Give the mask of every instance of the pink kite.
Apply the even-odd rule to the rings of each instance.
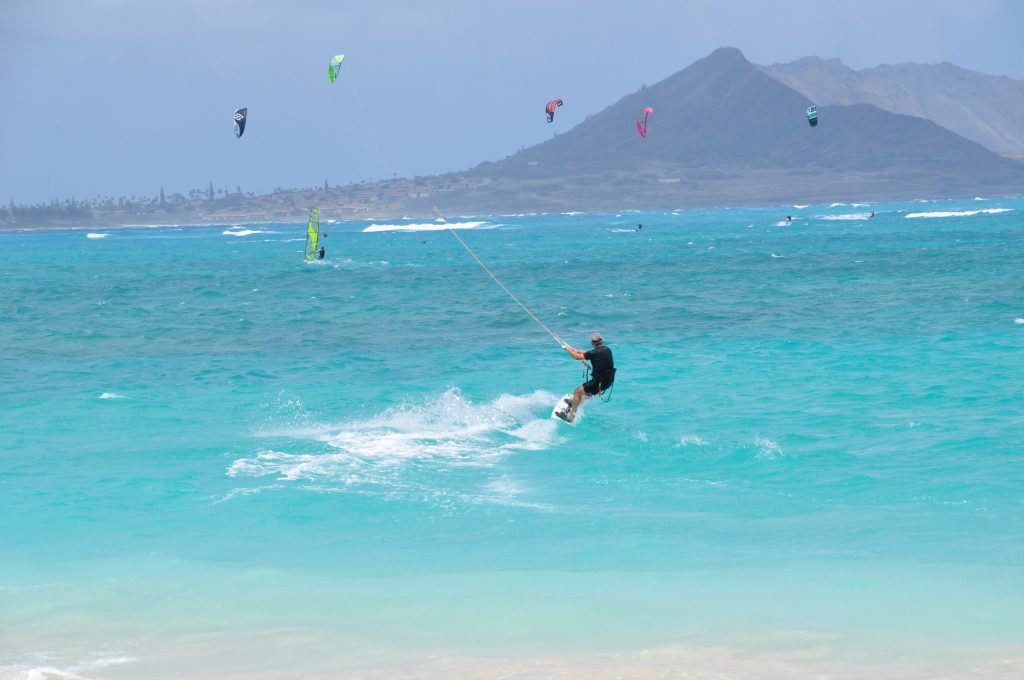
[[[545,109],[547,116],[547,122],[551,123],[553,121],[556,107],[560,107],[563,105],[563,101],[560,99],[553,99],[547,103]]]
[[[637,118],[636,127],[638,133],[642,138],[646,138],[647,134],[647,122],[649,114],[654,112],[653,108],[649,107],[646,107],[640,111]]]

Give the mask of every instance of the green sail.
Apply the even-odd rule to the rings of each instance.
[[[334,83],[337,79],[339,73],[344,59],[344,55],[335,55],[329,64],[328,75],[329,82]]]
[[[307,228],[307,236],[305,252],[305,258],[311,261],[315,258],[318,249],[319,233],[319,212],[316,207],[310,210]]]

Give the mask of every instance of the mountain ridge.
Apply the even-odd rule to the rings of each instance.
[[[929,64],[906,62],[854,70],[836,58],[805,57],[792,62],[758,66],[762,71],[822,105],[870,103],[889,111],[928,119],[997,153],[1013,157],[1024,157],[1024,81],[1002,76],[979,73],[948,62]]]
[[[465,172],[446,176],[488,179],[490,189],[480,189],[471,204],[481,207],[488,192],[496,198],[501,210],[512,207],[505,201],[517,192],[543,206],[612,208],[634,202],[651,208],[695,204],[857,198],[891,199],[1001,192],[1012,193],[1024,190],[1024,167],[923,118],[889,112],[868,103],[818,106],[820,125],[810,129],[803,112],[813,101],[749,62],[737,48],[720,48],[660,82],[624,96],[569,131],[496,162],[485,162]],[[631,129],[636,114],[643,106],[653,106],[647,139],[642,139]],[[542,184],[559,179],[563,184],[543,192]]]

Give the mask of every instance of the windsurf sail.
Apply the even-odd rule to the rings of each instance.
[[[234,124],[234,133],[236,138],[240,138],[244,132],[246,123],[247,113],[247,108],[240,108],[235,111],[233,116]]]
[[[649,115],[655,111],[650,107],[646,107],[640,111],[637,117],[636,128],[638,133],[642,138],[646,138],[647,134],[647,123]]]
[[[310,210],[307,227],[307,237],[305,251],[305,259],[311,261],[315,259],[317,254],[320,234],[319,213],[317,207]]]
[[[337,79],[344,59],[344,55],[336,55],[332,57],[328,70],[328,76],[329,82],[334,83]]]
[[[563,106],[563,101],[560,99],[553,99],[547,103],[545,109],[547,116],[547,122],[551,123],[553,121],[555,113],[555,108]]]
[[[817,113],[816,106],[812,105],[806,109],[806,114],[810,127],[816,127],[818,123]]]

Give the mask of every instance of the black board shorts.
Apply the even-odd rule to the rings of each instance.
[[[614,382],[614,378],[601,380],[594,378],[582,384],[585,394],[590,396],[594,396],[607,389]]]

